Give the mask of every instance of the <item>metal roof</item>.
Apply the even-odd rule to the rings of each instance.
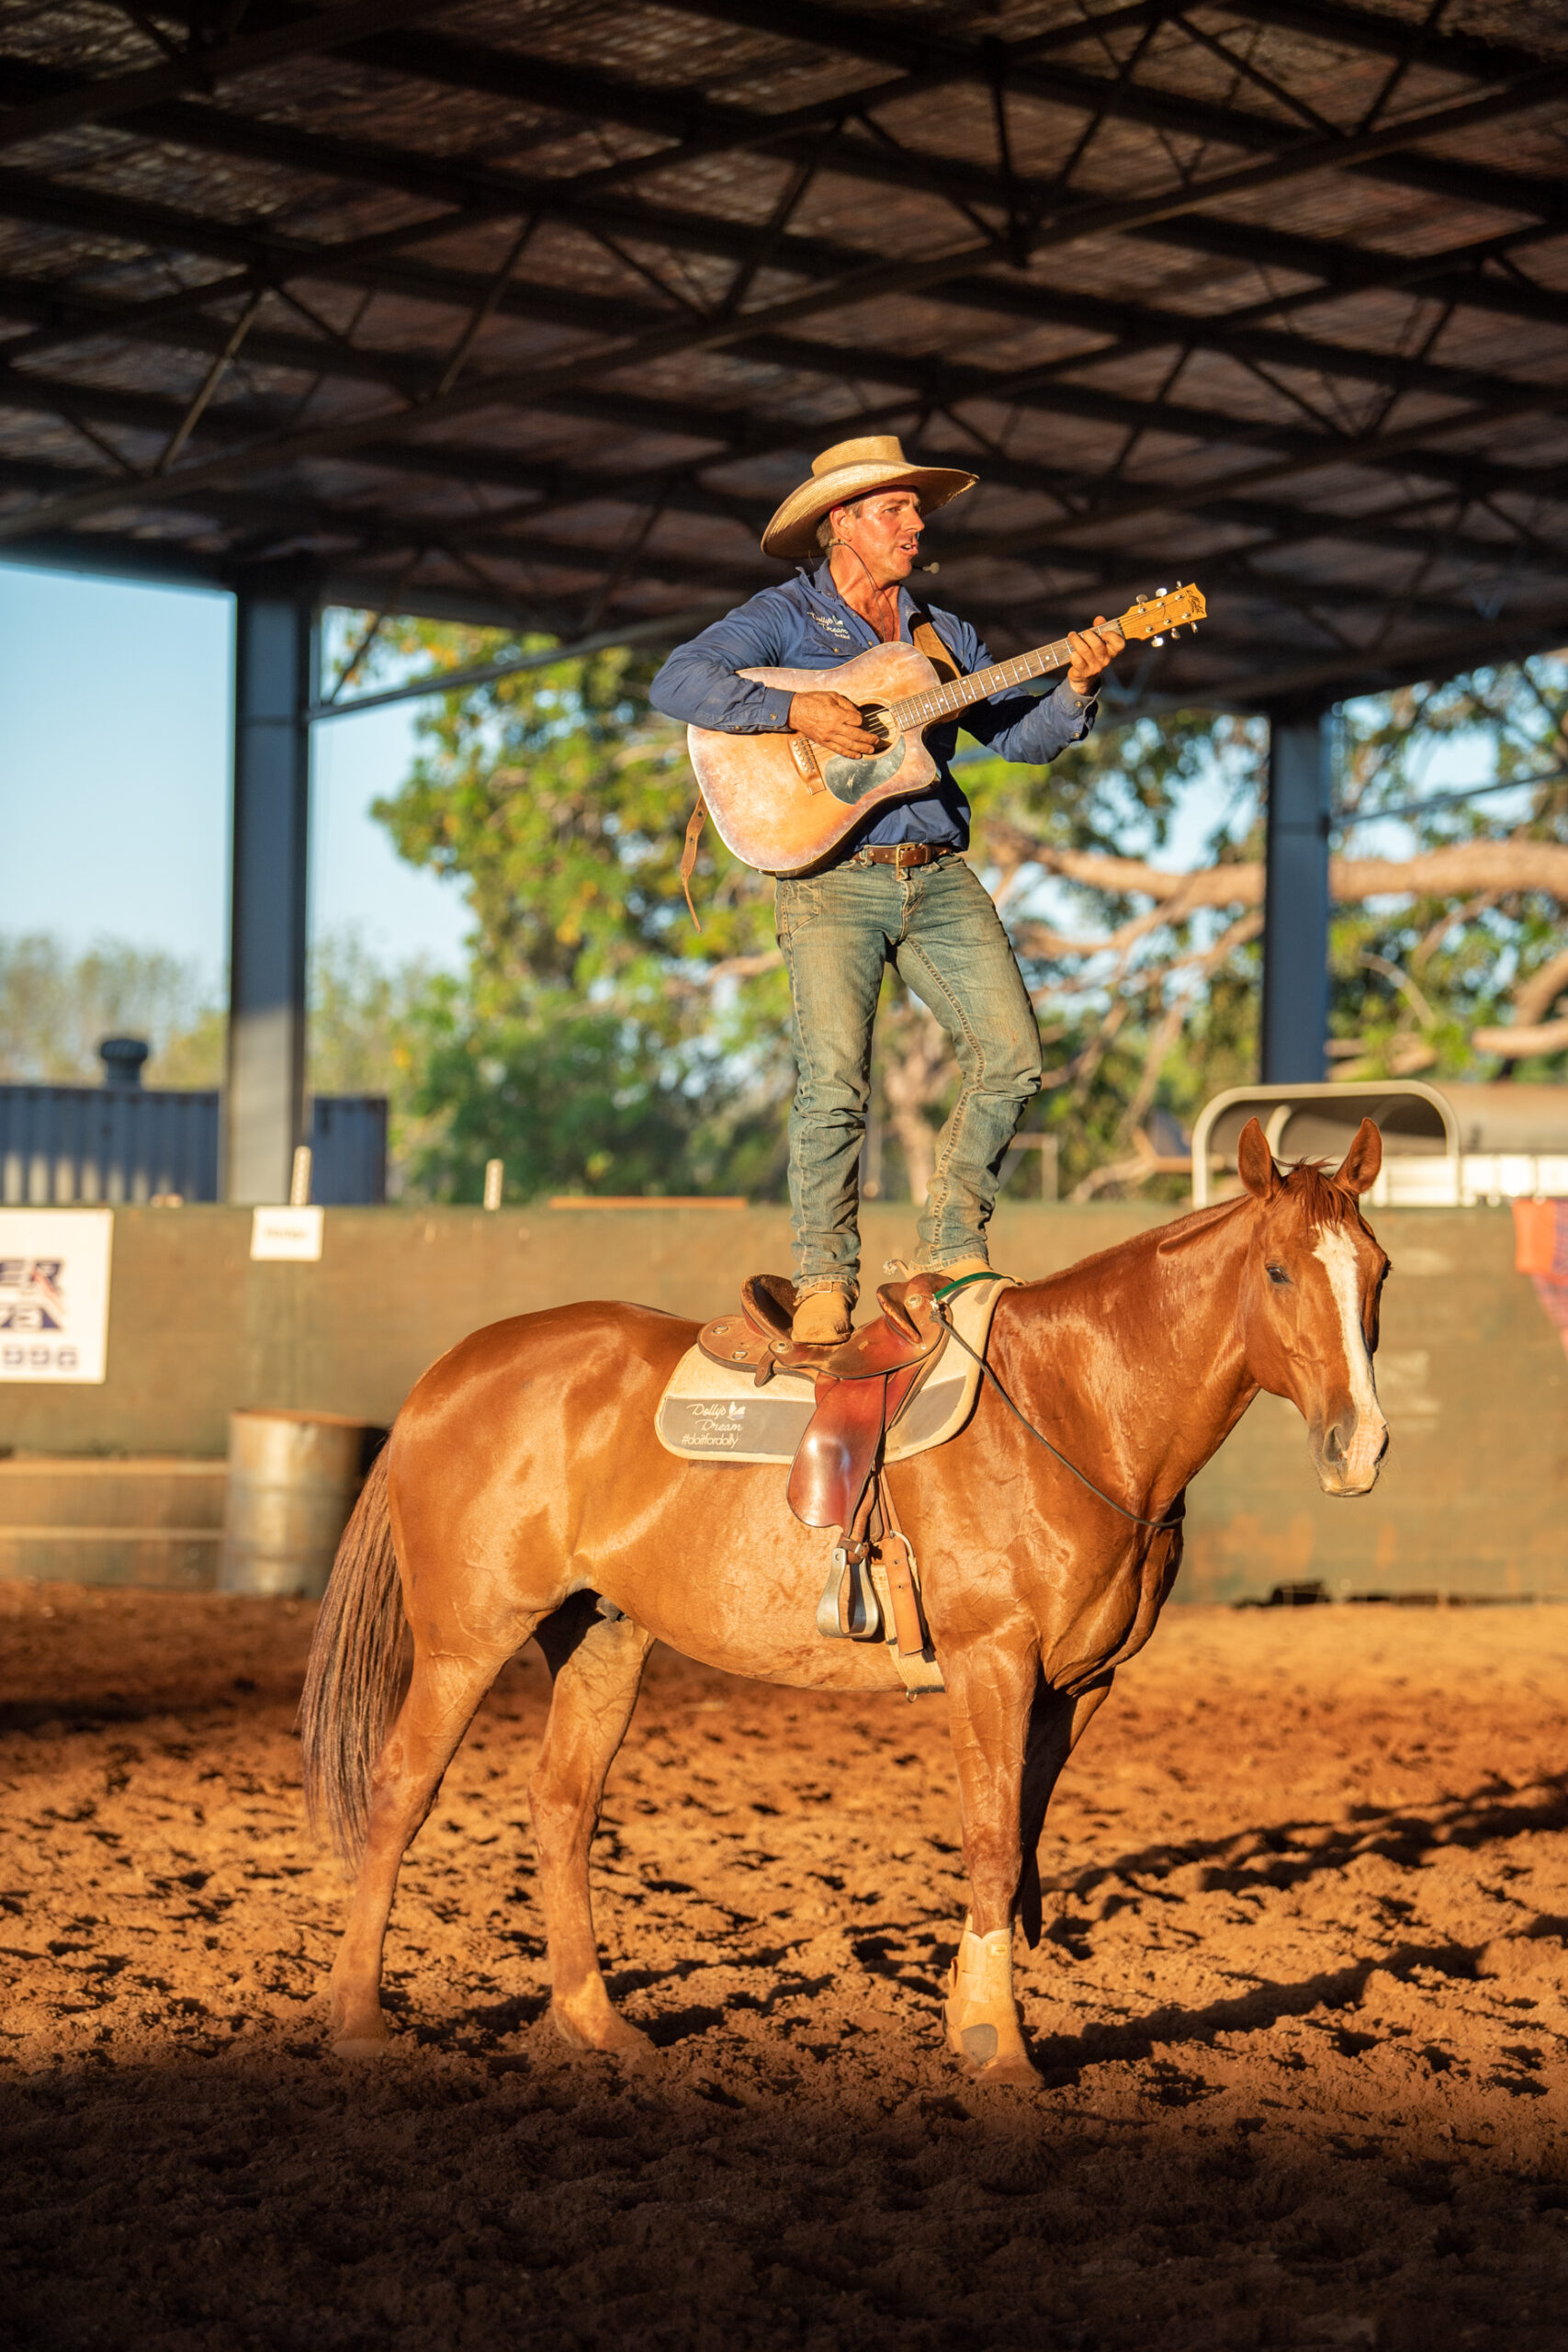
[[[983,483],[931,526],[942,591],[1008,653],[1180,577],[1205,588],[1211,626],[1122,665],[1141,695],[1240,703],[1338,695],[1540,650],[1568,638],[1568,16],[1556,0],[861,0],[852,7],[794,0],[0,0],[0,555],[228,582],[298,565],[333,599],[585,634],[660,631],[786,574],[758,551],[759,526],[820,446],[863,431],[897,431],[922,458],[971,465]]]

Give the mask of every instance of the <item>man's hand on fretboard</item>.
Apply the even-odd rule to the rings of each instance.
[[[1089,630],[1069,632],[1067,642],[1073,655],[1067,673],[1067,683],[1074,691],[1081,695],[1090,692],[1098,676],[1125,647],[1119,623],[1107,621],[1104,616],[1097,616],[1094,626]]]

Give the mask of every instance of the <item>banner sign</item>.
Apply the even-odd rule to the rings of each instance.
[[[0,1381],[101,1384],[105,1381],[113,1216],[108,1209],[0,1208]]]

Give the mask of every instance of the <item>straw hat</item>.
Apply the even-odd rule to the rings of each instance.
[[[974,485],[977,477],[958,469],[914,465],[906,459],[899,439],[889,435],[847,440],[822,452],[813,462],[811,476],[784,499],[763,533],[761,547],[765,554],[792,560],[817,553],[816,526],[830,509],[886,488],[910,488],[919,494],[923,512],[929,514]]]

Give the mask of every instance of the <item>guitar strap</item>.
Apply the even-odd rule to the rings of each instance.
[[[931,662],[942,684],[950,684],[965,673],[942,639],[924,603],[911,590],[908,592],[919,618],[911,624],[910,641]],[[705,797],[699,786],[693,809],[686,826],[679,872],[685,900],[696,931],[703,930],[692,897],[691,881],[707,814]]]
[[[911,642],[931,663],[941,682],[946,685],[965,673],[942,639],[923,601],[916,596],[913,591],[908,591],[919,618],[911,625]]]
[[[694,869],[701,837],[708,812],[703,792],[699,784],[694,805],[685,829],[684,841],[679,873],[687,905],[695,929],[700,933],[703,925],[696,914],[691,890],[691,877]]]

